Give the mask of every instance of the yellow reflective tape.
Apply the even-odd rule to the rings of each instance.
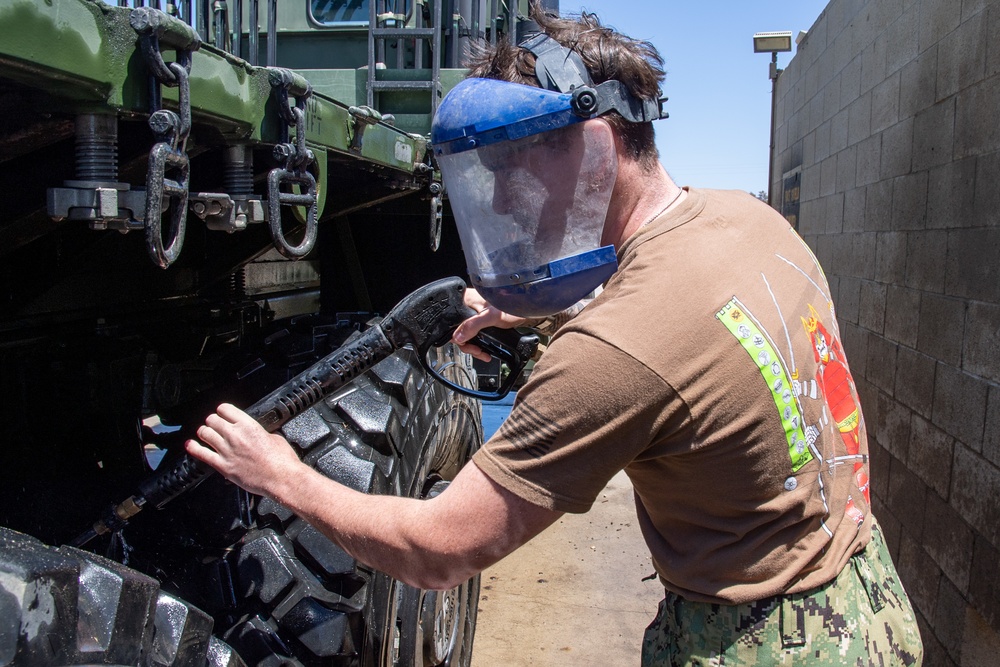
[[[796,472],[813,458],[805,437],[803,419],[793,392],[793,388],[785,369],[768,338],[761,330],[739,301],[734,296],[715,316],[734,335],[756,364],[771,393],[784,429],[792,465],[792,471]]]

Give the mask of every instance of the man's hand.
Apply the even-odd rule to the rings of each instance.
[[[285,439],[279,435],[269,433],[254,419],[238,408],[230,404],[222,404],[217,409],[196,432],[201,442],[192,439],[185,443],[186,451],[193,457],[213,467],[227,478],[253,494],[273,496],[277,484],[288,480],[301,465],[299,458]]]
[[[464,352],[482,361],[489,362],[492,357],[476,345],[466,343],[480,331],[486,328],[495,327],[508,329],[524,326],[529,320],[503,312],[491,305],[473,288],[467,288],[464,294],[464,304],[478,313],[462,322],[456,329],[453,335],[453,340],[460,348]]]

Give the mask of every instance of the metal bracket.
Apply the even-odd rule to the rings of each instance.
[[[139,36],[140,48],[150,72],[150,127],[159,140],[150,150],[146,192],[145,223],[147,249],[153,262],[162,268],[168,268],[178,257],[183,244],[188,206],[189,160],[186,151],[186,142],[191,130],[191,110],[189,77],[192,61],[192,52],[200,47],[200,38],[190,26],[159,11],[148,7],[140,7],[130,13],[130,23]],[[178,112],[162,109],[161,85],[178,88]],[[169,64],[164,62],[160,50],[161,44],[175,48],[177,61]],[[162,231],[164,210],[170,210],[169,244],[164,242]]]
[[[234,197],[226,193],[200,192],[189,196],[189,209],[196,217],[205,222],[207,228],[214,231],[222,231],[231,233],[245,230],[249,224],[263,223],[267,220],[264,203],[258,199],[250,199],[243,197]]]
[[[363,145],[363,136],[367,128],[380,122],[393,123],[396,119],[391,115],[384,115],[369,106],[350,106],[348,111],[354,121],[352,129],[353,133],[351,141],[350,150],[357,153],[361,152]]]
[[[305,110],[307,101],[312,93],[311,85],[302,77],[286,69],[270,68],[270,80],[273,93],[278,103],[280,117],[284,121],[281,132],[283,142],[274,147],[274,159],[284,162],[284,166],[273,169],[268,173],[268,215],[271,234],[275,247],[282,255],[291,259],[300,259],[309,253],[314,246],[318,233],[318,213],[317,186],[315,178],[308,170],[315,160],[314,153],[305,146]],[[292,246],[286,239],[282,227],[281,210],[282,206],[303,206],[307,208],[304,237],[298,246]],[[300,193],[282,192],[281,185],[299,185]],[[289,141],[289,127],[295,127],[295,143]],[[295,105],[291,105],[289,97],[295,97]]]
[[[434,181],[430,184],[429,190],[432,195],[431,201],[430,224],[430,248],[432,252],[436,252],[440,248],[443,209],[444,187],[442,183]]]

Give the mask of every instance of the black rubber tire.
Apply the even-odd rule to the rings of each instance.
[[[232,649],[212,635],[213,621],[206,613],[160,590],[158,581],[108,559],[68,547],[54,548],[24,534],[0,527],[0,665],[35,666],[68,665],[150,665],[166,667],[240,667],[245,665]]]
[[[451,593],[452,616],[461,620],[441,628],[458,629],[436,643],[449,649],[433,661],[421,657],[427,623],[420,624],[425,601],[441,596],[419,592],[355,561],[313,527],[270,499],[262,498],[256,507],[257,527],[247,534],[226,560],[237,608],[226,615],[239,620],[219,633],[252,666],[289,665],[392,667],[423,665],[470,665],[480,578],[474,578]],[[483,442],[479,403],[455,394],[429,378],[413,352],[404,350],[385,360],[343,390],[295,418],[281,432],[299,450],[303,460],[327,476],[359,491],[422,498],[438,491],[451,480]],[[475,376],[470,359],[450,346],[440,349],[435,364],[451,380],[474,388]]]
[[[39,666],[96,664],[221,667],[296,665],[403,667],[470,664],[479,592],[478,576],[447,593],[430,593],[413,589],[355,561],[308,524],[274,501],[263,498],[246,502],[253,515],[229,539],[238,540],[222,558],[207,558],[184,575],[171,576],[170,588],[209,610],[212,615],[162,590],[158,580],[103,557],[67,547],[54,548],[21,533],[0,527],[0,665]],[[286,424],[282,431],[307,463],[331,478],[362,492],[425,498],[440,492],[483,442],[479,403],[455,394],[430,378],[413,353],[405,350],[385,360],[350,385]],[[342,334],[308,324],[300,342],[294,335],[285,340],[302,366],[339,344]],[[453,382],[475,387],[471,361],[451,346],[436,352],[435,368]],[[229,510],[204,501],[217,496],[192,494],[170,509],[186,518],[228,517]],[[145,571],[154,571],[168,554],[152,549],[134,533]],[[157,533],[156,516],[169,521],[172,512],[162,512],[133,527]],[[291,355],[276,355],[274,368],[292,370]],[[196,542],[195,524],[183,524],[181,536]],[[239,491],[218,477],[211,484]],[[324,345],[311,345],[325,336]]]

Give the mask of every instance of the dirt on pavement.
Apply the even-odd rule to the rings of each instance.
[[[636,520],[632,488],[625,473],[619,473],[608,485],[587,515],[566,515],[532,541],[483,573],[479,612],[472,667],[524,666],[551,667],[634,667],[639,665],[643,630],[653,620],[664,589],[655,578],[646,580],[654,571]]]

